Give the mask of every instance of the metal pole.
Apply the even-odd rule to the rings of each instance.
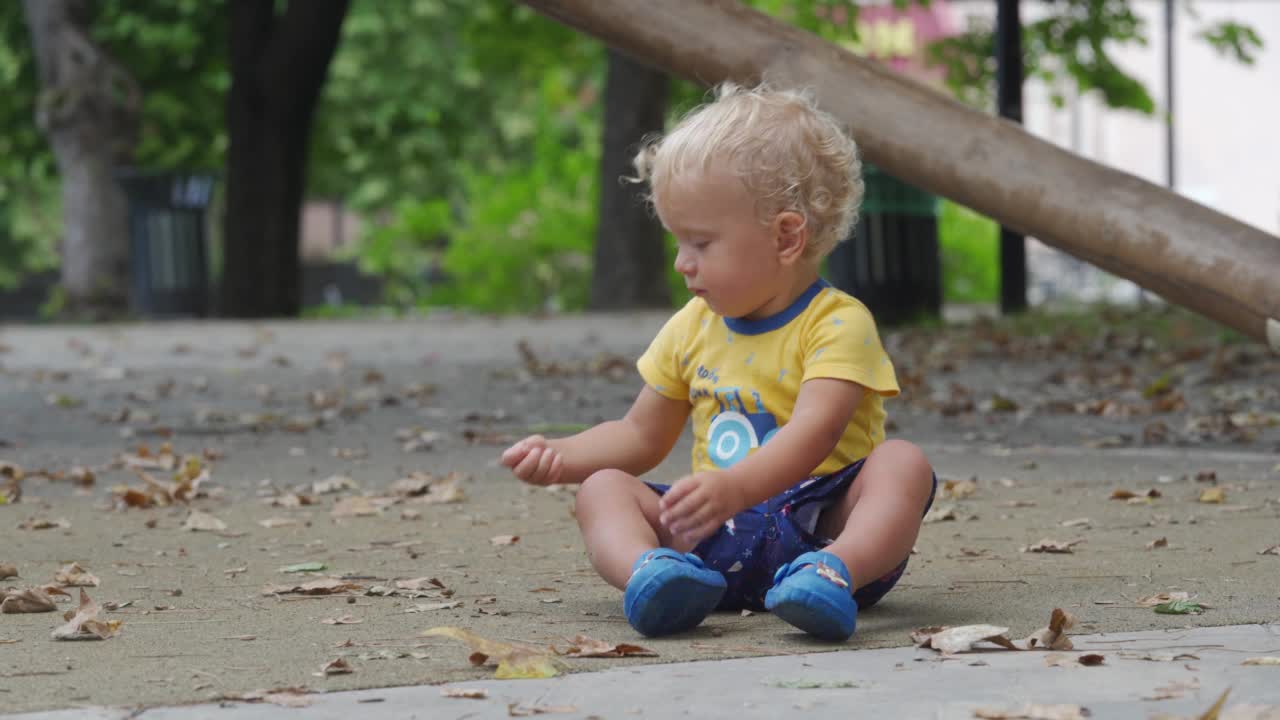
[[[1165,53],[1165,78],[1166,126],[1166,154],[1167,186],[1171,189],[1176,189],[1175,76],[1174,52],[1175,48],[1176,12],[1175,0],[1165,0],[1165,28],[1166,32]]]
[[[1019,0],[997,0],[997,13],[995,49],[997,64],[997,99],[999,116],[1022,124],[1022,109],[1023,62],[1019,10]],[[1000,251],[1001,273],[1000,302],[1001,312],[1005,314],[1021,312],[1027,308],[1027,278],[1025,237],[1017,231],[1002,225],[1000,232]]]

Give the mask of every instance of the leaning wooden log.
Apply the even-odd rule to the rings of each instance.
[[[846,123],[861,147],[865,159],[900,178],[969,207],[1257,339],[1280,351],[1280,239],[1127,173],[1084,159],[1031,135],[1015,124],[981,113],[802,30],[730,0],[522,0],[529,6],[660,69],[708,85],[727,80],[748,83],[764,78],[780,86],[812,88],[822,106]]]

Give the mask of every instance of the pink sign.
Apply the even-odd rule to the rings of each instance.
[[[853,4],[857,6],[857,38],[843,43],[846,48],[858,54],[879,60],[895,70],[924,81],[940,81],[942,69],[927,67],[926,49],[933,41],[957,34],[951,11],[946,0],[931,0],[927,6],[915,3],[900,11],[890,0],[866,0]],[[831,9],[831,21],[843,25],[848,20],[841,7]]]

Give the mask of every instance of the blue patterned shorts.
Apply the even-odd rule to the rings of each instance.
[[[862,459],[834,473],[805,480],[771,499],[737,514],[714,534],[697,545],[692,552],[702,558],[707,566],[723,574],[729,586],[717,610],[764,610],[764,595],[772,587],[774,574],[779,567],[804,553],[823,549],[833,540],[817,536],[815,527],[821,511],[831,504],[839,501],[855,480],[863,464]],[[860,610],[875,605],[899,581],[909,561],[905,559],[886,575],[857,589],[853,596]],[[928,513],[936,494],[937,479],[935,474],[933,489],[923,512]],[[669,485],[646,483],[660,495],[670,489]]]

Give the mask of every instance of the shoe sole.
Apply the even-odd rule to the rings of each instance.
[[[673,575],[665,574],[651,578],[637,590],[633,608],[643,605],[647,611],[634,617],[627,616],[630,623],[641,634],[651,637],[672,634],[691,629],[700,624],[719,602],[726,589],[725,585],[707,583],[690,574]]]
[[[855,628],[851,627],[846,631],[838,621],[832,621],[831,617],[843,614],[842,610],[834,606],[821,596],[805,592],[792,592],[782,596],[772,603],[767,603],[767,609],[772,613],[789,624],[809,634],[824,640],[835,641],[845,641],[852,635]]]

